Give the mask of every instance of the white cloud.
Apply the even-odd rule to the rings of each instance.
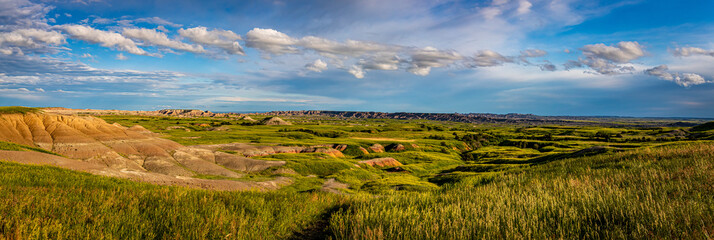
[[[635,69],[630,65],[626,64],[633,60],[637,59],[644,56],[645,52],[640,44],[636,42],[623,41],[613,46],[608,46],[602,43],[598,44],[586,45],[580,49],[583,53],[584,57],[578,59],[578,63],[571,61],[565,64],[566,69],[569,69],[573,67],[587,66],[592,69],[597,73],[609,75],[613,74],[630,73]]]
[[[328,63],[326,63],[320,59],[318,59],[311,63],[305,65],[305,68],[310,71],[317,72],[321,72],[328,69],[327,64]]]
[[[443,67],[453,63],[458,60],[464,59],[461,55],[453,51],[444,51],[431,47],[425,47],[425,48],[417,50],[411,53],[411,65],[408,70],[410,72],[417,75],[424,76],[429,74],[431,68],[436,67]]]
[[[299,41],[281,32],[271,29],[267,29],[255,28],[246,33],[246,46],[249,47],[258,49],[264,52],[277,55],[291,53],[296,53],[299,51],[294,45]]]
[[[4,88],[0,88],[0,97],[28,100],[32,100],[36,101],[45,99],[41,96],[37,96],[32,92],[25,88],[9,89]],[[2,77],[1,74],[0,77]]]
[[[159,32],[153,29],[139,28],[125,28],[122,33],[123,35],[131,38],[140,40],[151,45],[161,46],[166,47],[173,49],[195,53],[204,53],[205,51],[202,46],[198,45],[191,45],[180,41],[174,40],[169,39],[165,33]]]
[[[614,62],[619,63],[626,63],[638,58],[644,56],[644,51],[639,43],[633,42],[622,41],[615,46],[608,46],[601,43],[599,44],[587,45],[580,49],[586,57],[603,59]]]
[[[714,50],[708,50],[700,48],[692,47],[684,47],[682,48],[676,48],[673,52],[674,55],[677,56],[685,57],[699,55],[709,56],[714,57]]]
[[[519,3],[518,7],[516,11],[518,15],[521,15],[529,13],[531,8],[533,5],[533,4],[526,0],[520,0]]]
[[[360,64],[364,69],[385,70],[397,70],[399,67],[399,63],[401,62],[400,58],[396,55],[388,53],[381,54],[377,54],[368,59],[361,59]]]
[[[86,41],[92,43],[97,43],[105,47],[111,47],[137,55],[160,56],[157,54],[151,54],[140,48],[131,40],[118,33],[95,29],[91,27],[79,25],[63,25],[63,29],[74,38]]]
[[[183,29],[179,29],[179,33],[182,37],[186,37],[193,42],[196,43],[219,48],[230,54],[245,55],[244,51],[239,42],[235,41],[241,39],[241,37],[233,32],[228,30],[221,30],[217,29],[213,30],[209,30],[205,27],[194,27],[196,28]]]
[[[50,47],[47,45],[52,45],[56,46],[65,43],[65,38],[61,33],[54,31],[48,31],[37,29],[18,29],[11,32],[0,33],[0,52],[8,55],[14,52],[20,54],[22,53],[22,49],[40,49]]]
[[[356,57],[371,53],[388,51],[395,52],[398,50],[396,46],[389,46],[377,43],[351,40],[347,40],[343,43],[333,41],[322,38],[312,36],[302,37],[296,44],[308,49],[313,50],[321,54],[321,55],[334,58],[339,55]]]
[[[117,54],[115,59],[123,61],[125,60],[129,60],[127,59],[129,58],[121,53],[118,53],[120,54]]]
[[[522,58],[526,58],[541,57],[547,55],[547,52],[543,50],[537,49],[528,49],[521,51],[520,57]]]
[[[357,65],[354,65],[347,71],[351,74],[356,78],[360,79],[364,78],[364,74],[365,74],[364,70],[362,67]]]
[[[482,50],[477,53],[473,59],[472,63],[474,67],[482,67],[499,66],[505,63],[513,62],[513,59],[510,57],[506,57],[494,51],[488,50]]]
[[[659,66],[645,70],[645,74],[657,77],[664,80],[672,81],[679,85],[684,87],[688,87],[701,84],[708,83],[703,77],[697,74],[689,73],[672,73],[668,72],[668,67],[665,65],[661,65]]]

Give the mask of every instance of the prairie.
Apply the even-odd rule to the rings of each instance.
[[[289,178],[291,183],[268,191],[219,191],[173,186],[162,186],[46,166],[29,165],[0,161],[0,237],[8,239],[217,239],[418,239],[625,238],[640,239],[663,238],[708,239],[714,231],[714,131],[706,124],[695,127],[670,127],[663,120],[660,127],[640,127],[474,124],[425,120],[368,119],[299,116],[283,118],[293,125],[259,125],[252,121],[227,117],[183,117],[124,115],[100,115],[101,120],[127,127],[139,124],[154,136],[196,149],[210,149],[220,154],[276,163],[252,171],[230,169],[237,177],[200,172],[182,162],[176,163],[196,179],[247,182]],[[41,152],[63,156],[43,147],[0,141],[0,150]],[[371,159],[389,159],[398,163],[382,167],[359,163]],[[39,114],[37,110],[13,110],[3,114]],[[249,115],[258,121],[269,116]]]

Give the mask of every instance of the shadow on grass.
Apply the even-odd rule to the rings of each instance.
[[[329,221],[333,214],[339,211],[349,208],[351,206],[348,204],[340,204],[335,206],[334,206],[327,209],[320,215],[319,219],[307,227],[299,231],[294,232],[288,239],[291,240],[303,240],[322,239],[326,239],[333,235],[329,227]]]

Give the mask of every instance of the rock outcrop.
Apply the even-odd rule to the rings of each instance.
[[[280,118],[276,117],[269,117],[271,118],[266,118],[260,121],[259,124],[264,125],[292,125],[292,124]]]
[[[358,163],[367,165],[371,166],[386,167],[391,167],[402,166],[402,164],[396,160],[397,159],[386,157],[388,158],[378,158],[367,160],[359,161]]]
[[[377,143],[373,144],[373,145],[369,147],[369,149],[376,153],[380,153],[385,151],[384,147],[380,144]]]
[[[191,147],[198,148],[207,149],[215,151],[220,150],[235,152],[237,154],[243,155],[245,157],[250,157],[265,156],[282,153],[323,153],[332,157],[344,157],[344,154],[337,149],[331,148],[334,145],[330,145],[322,146],[324,145],[306,147],[296,146],[260,146],[244,143],[230,143],[226,144],[198,145]]]
[[[387,151],[392,152],[397,152],[406,150],[406,147],[404,145],[400,144],[391,144],[386,147],[386,149]]]

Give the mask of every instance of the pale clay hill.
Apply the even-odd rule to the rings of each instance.
[[[274,189],[290,183],[290,178],[280,177],[266,182],[250,182],[223,180],[210,180],[190,178],[197,175],[213,175],[236,178],[241,176],[240,172],[262,171],[270,167],[284,165],[283,161],[264,161],[252,159],[233,154],[218,152],[212,146],[201,146],[187,147],[166,139],[162,138],[140,126],[124,127],[117,124],[109,124],[98,118],[87,116],[72,116],[43,113],[30,113],[26,114],[5,114],[0,117],[0,140],[31,146],[36,146],[59,154],[65,157],[35,152],[0,151],[0,159],[23,163],[40,164],[48,164],[103,175],[127,178],[154,183],[169,185],[178,185],[223,190],[266,189]],[[277,152],[269,147],[256,147],[245,144],[234,144],[233,149],[240,149],[253,155],[265,155]],[[291,148],[290,151],[304,152],[309,150]]]

